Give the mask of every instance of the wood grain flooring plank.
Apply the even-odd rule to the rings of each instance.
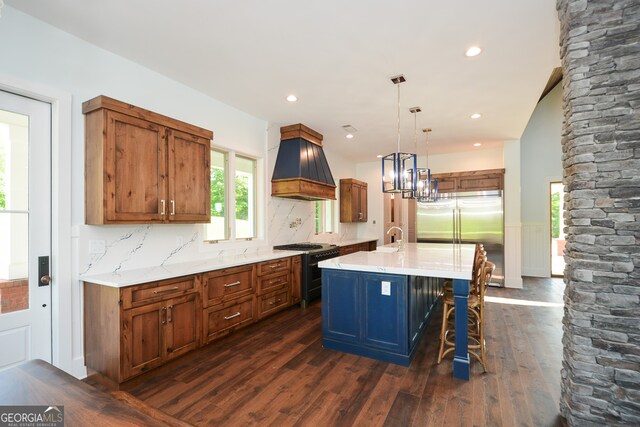
[[[415,415],[420,399],[413,395],[403,392],[399,392],[394,400],[393,404],[385,420],[384,426],[392,427],[401,426],[406,426],[410,425]]]

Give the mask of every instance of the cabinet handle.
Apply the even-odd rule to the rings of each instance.
[[[168,307],[167,323],[172,323],[172,310],[173,306],[172,305]]]
[[[231,287],[236,286],[242,283],[239,281],[237,281],[235,282],[222,285],[225,287]]]
[[[224,318],[225,320],[229,320],[236,317],[240,316],[241,313],[240,312],[236,312],[235,314],[229,316],[225,316]]]
[[[268,304],[271,305],[275,305],[275,304],[280,302],[283,300],[279,299],[276,299],[278,300],[272,301]]]
[[[170,201],[171,205],[171,211],[170,215],[175,215],[175,201],[173,200]]]
[[[274,264],[276,265],[271,265],[270,268],[273,269],[281,267],[281,264]]]
[[[269,283],[270,284],[278,283],[282,280],[280,279],[273,279],[275,280],[270,280]]]
[[[166,324],[167,323],[166,316],[166,307],[162,307],[161,309],[162,319],[162,324]]]
[[[180,289],[177,287],[178,286],[162,290],[155,290],[154,289],[153,294],[159,294],[169,292],[170,292]]]
[[[165,215],[166,213],[166,202],[163,198],[161,201],[161,215]]]

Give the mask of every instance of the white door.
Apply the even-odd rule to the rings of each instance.
[[[51,288],[48,282],[51,246],[51,108],[49,104],[6,92],[0,90],[0,370],[31,359],[39,358],[50,362],[52,353],[51,336]]]

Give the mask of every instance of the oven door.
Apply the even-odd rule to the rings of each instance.
[[[307,276],[306,280],[303,280],[302,287],[302,298],[306,300],[306,301],[310,301],[320,297],[321,296],[322,280],[322,270],[318,266],[318,261],[314,260],[307,265]]]

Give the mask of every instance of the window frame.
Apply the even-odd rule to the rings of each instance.
[[[335,200],[329,199],[324,200],[316,200],[314,206],[314,215],[315,233],[316,235],[323,234],[331,234],[336,232],[335,213]],[[331,224],[331,230],[327,231],[327,224]],[[316,214],[319,210],[319,222]],[[318,223],[320,226],[320,230],[318,230]]]
[[[224,154],[225,158],[225,171],[224,175],[225,183],[224,193],[225,213],[224,217],[225,231],[225,239],[213,239],[208,237],[208,228],[212,223],[204,224],[203,237],[202,242],[205,244],[222,244],[226,245],[244,242],[248,242],[261,239],[262,228],[264,224],[261,223],[259,214],[263,210],[259,193],[262,187],[258,175],[262,173],[262,158],[260,157],[217,146],[211,143],[209,148],[210,150],[210,156],[213,151]],[[253,162],[253,193],[252,197],[253,207],[253,237],[236,237],[237,228],[236,225],[236,160],[239,157]],[[233,186],[229,185],[233,182]]]
[[[258,183],[257,179],[258,171],[258,159],[252,156],[234,152],[234,198],[233,233],[233,240],[240,241],[250,241],[256,239],[258,235],[258,204],[257,195]],[[236,185],[236,179],[238,171],[235,159],[240,158],[251,161],[253,165],[252,169],[253,185],[252,204],[253,202],[253,215],[252,222],[253,224],[251,237],[237,237],[236,217],[237,211],[237,204],[236,194],[237,190]]]
[[[230,158],[230,151],[210,144],[209,150],[209,154],[211,157],[211,152],[215,151],[215,152],[223,154],[224,158],[224,204],[225,208],[224,212],[224,238],[220,239],[208,239],[208,228],[211,224],[211,222],[205,225],[204,235],[205,234],[203,241],[207,243],[217,243],[231,240],[231,225],[229,219],[230,204],[229,201],[229,190]],[[213,169],[213,162],[211,162],[211,169]],[[210,219],[212,216],[210,211],[210,213]]]

